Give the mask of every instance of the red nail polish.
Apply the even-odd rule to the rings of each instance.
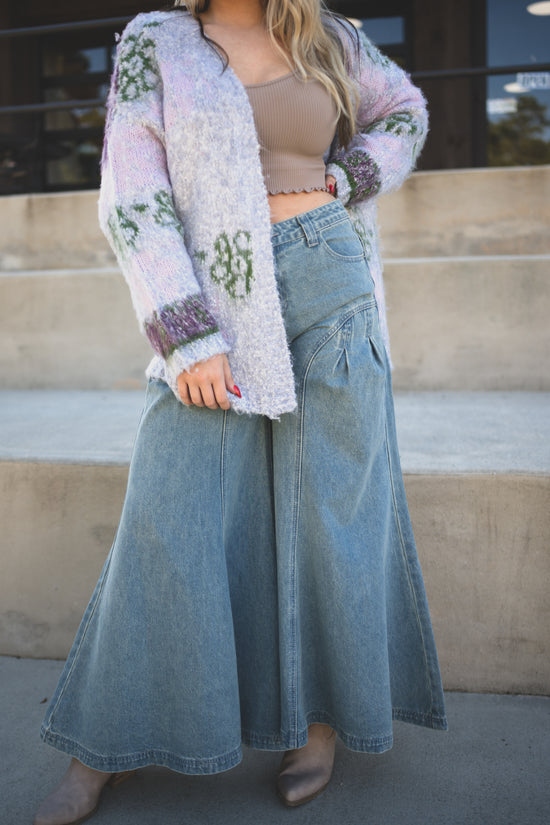
[[[241,394],[241,393],[237,385],[234,385],[233,391],[235,395],[236,395],[240,398],[242,397]]]
[[[334,184],[328,184],[328,189],[331,194],[334,195]]]

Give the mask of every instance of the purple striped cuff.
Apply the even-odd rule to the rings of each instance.
[[[196,294],[169,304],[154,312],[151,318],[145,321],[144,330],[154,350],[165,359],[178,348],[192,342],[218,332],[219,328],[215,320],[206,308],[200,294]]]

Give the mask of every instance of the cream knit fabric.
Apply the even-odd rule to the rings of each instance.
[[[239,412],[259,413],[275,419],[296,407],[294,378],[277,291],[270,237],[270,217],[252,112],[244,86],[229,67],[223,72],[220,58],[202,38],[197,22],[184,10],[138,14],[126,27],[120,40],[108,99],[99,206],[99,222],[115,253],[129,287],[140,326],[156,353],[145,374],[167,381],[178,399],[176,380],[182,370],[217,353],[227,352],[235,382],[241,389],[242,399],[230,395],[232,408]],[[366,246],[384,331],[387,340],[375,211],[376,196],[399,186],[411,170],[426,135],[427,121],[424,99],[402,70],[363,39],[361,55],[355,54],[350,38],[342,32],[349,54],[350,69],[360,85],[359,132],[345,151],[334,145],[326,171],[338,180],[338,192]]]

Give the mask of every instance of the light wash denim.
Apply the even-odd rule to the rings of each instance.
[[[164,382],[150,380],[133,450],[125,502],[116,538],[75,640],[42,728],[42,739],[98,770],[120,771],[156,763],[190,775],[224,771],[241,761],[241,743],[260,749],[285,750],[306,744],[308,723],[330,723],[348,749],[377,753],[392,747],[392,718],[434,728],[447,728],[436,650],[404,492],[396,440],[390,375],[363,245],[338,201],[273,226],[273,242],[282,307],[292,352],[299,410],[278,420],[181,405]]]

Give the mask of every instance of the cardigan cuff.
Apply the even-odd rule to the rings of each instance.
[[[351,188],[346,173],[337,162],[331,162],[326,166],[325,175],[332,175],[336,180],[336,195],[339,200],[341,200],[344,206],[349,202],[351,195]]]
[[[199,362],[206,360],[218,354],[230,352],[230,346],[219,331],[205,337],[182,346],[175,350],[165,361],[164,373],[167,382],[177,399],[181,401],[177,386],[177,379],[180,374]]]
[[[341,158],[330,163],[326,170],[326,174],[332,174],[337,179],[337,195],[345,205],[352,199],[358,201],[372,197],[379,193],[381,186],[381,174],[378,164],[365,152],[359,149],[354,149]]]

